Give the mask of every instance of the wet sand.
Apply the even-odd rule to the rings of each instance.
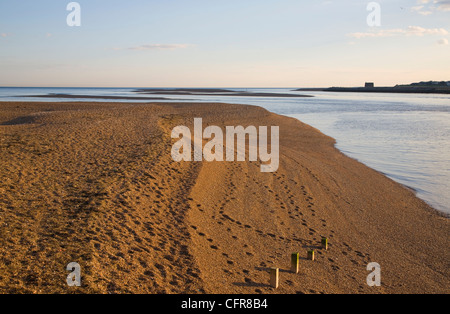
[[[291,94],[283,93],[274,93],[258,92],[238,91],[219,89],[140,89],[135,91],[136,92],[142,94],[168,95],[179,95],[202,96],[223,96],[246,97],[271,97],[294,98],[302,98],[315,97],[310,95]]]
[[[334,140],[295,119],[280,116],[254,106],[214,104],[48,103],[17,103],[0,103],[0,293],[449,293],[449,220],[439,214],[408,190],[379,173],[344,155],[334,148]],[[275,173],[260,173],[260,162],[173,162],[170,153],[173,141],[170,137],[171,129],[178,125],[191,126],[195,117],[202,117],[204,126],[280,126],[280,169]],[[77,261],[82,267],[82,288],[69,288],[66,284],[66,264]],[[382,287],[372,289],[366,285],[367,265],[370,261],[381,264]],[[280,288],[275,290],[269,286],[269,267],[280,267]],[[288,272],[291,252],[300,252],[300,274]],[[330,247],[327,252],[319,248],[322,235],[329,238]],[[316,262],[306,260],[306,250],[316,248]]]

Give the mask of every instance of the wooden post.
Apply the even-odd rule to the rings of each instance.
[[[328,239],[324,237],[323,237],[321,242],[322,246],[323,249],[328,250]]]
[[[299,253],[292,253],[291,258],[291,270],[293,273],[298,274],[299,272]]]
[[[314,250],[310,250],[309,252],[308,250],[308,260],[314,261],[315,259],[315,252]]]
[[[277,268],[271,268],[270,271],[270,284],[273,288],[277,289],[279,286],[279,269]]]

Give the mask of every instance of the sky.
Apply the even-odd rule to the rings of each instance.
[[[360,86],[369,81],[379,86],[389,86],[429,80],[450,81],[450,0],[381,0],[377,1],[349,0],[322,1],[318,0],[100,0],[80,0],[80,26],[69,26],[67,22],[69,0],[0,0],[0,86],[61,87],[305,87]],[[370,2],[378,3],[380,10],[380,26],[368,22],[368,15],[379,12],[367,10]]]

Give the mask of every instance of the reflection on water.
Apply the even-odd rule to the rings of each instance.
[[[165,97],[204,102],[221,102],[258,105],[276,113],[291,116],[315,127],[337,140],[337,148],[352,157],[385,174],[391,178],[417,191],[417,195],[439,210],[450,214],[450,99],[449,95],[391,94],[373,94],[304,92],[317,97],[311,98],[276,98],[205,96],[177,96],[169,95]],[[137,96],[132,89],[123,88],[105,89],[81,89],[62,88],[54,89],[0,88],[0,101],[76,101],[76,99],[13,98],[10,96],[18,96],[54,93],[64,93],[77,95]],[[246,91],[284,93],[301,93],[286,89],[233,89],[233,90]]]
[[[450,154],[450,116],[449,112],[436,114],[419,112],[381,112],[365,112],[325,113],[320,115],[322,120],[317,124],[317,115],[313,114],[299,115],[294,115],[305,122],[316,126],[325,133],[337,139],[337,147],[346,154],[365,163],[369,166],[384,173],[389,177],[416,190],[418,196],[430,203],[437,209],[450,213]]]

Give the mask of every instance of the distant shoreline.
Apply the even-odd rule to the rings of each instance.
[[[220,96],[255,97],[281,97],[292,98],[311,97],[315,97],[311,95],[285,94],[286,93],[270,93],[258,92],[236,91],[224,89],[189,89],[184,88],[180,89],[139,89],[134,91],[141,94],[154,94],[158,95],[162,94],[167,95],[177,95],[200,96]]]
[[[293,91],[310,92],[348,92],[371,93],[387,93],[410,94],[450,94],[450,88],[441,88],[441,89],[433,87],[332,87],[328,88],[300,88]]]
[[[174,99],[167,98],[161,97],[144,97],[122,96],[104,96],[82,95],[60,94],[48,94],[46,95],[35,95],[19,96],[15,96],[15,97],[38,98],[54,98],[77,99],[81,98],[90,99],[123,100],[150,100],[154,101],[169,100],[176,100]]]
[[[85,95],[66,94],[62,93],[60,94],[50,93],[52,94],[37,95],[15,96],[15,97],[38,98],[49,98],[72,99],[82,98],[89,99],[121,100],[143,100],[158,101],[189,100],[187,99],[178,99],[163,97],[159,97],[159,95],[184,96],[223,96],[246,97],[268,97],[291,98],[302,98],[315,97],[310,95],[286,94],[282,93],[246,92],[240,92],[231,90],[213,89],[138,89],[133,92],[139,95],[157,95],[157,97],[121,96]],[[190,101],[194,101],[196,99],[189,99]]]

